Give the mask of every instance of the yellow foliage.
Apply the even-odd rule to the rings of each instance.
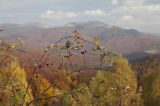
[[[123,58],[118,58],[115,62],[115,64],[114,69],[115,73],[121,77],[123,77],[121,78],[127,81],[128,81],[131,86],[135,91],[133,92],[136,92],[137,84],[137,80],[134,72],[131,68],[129,64],[127,59]]]
[[[95,35],[93,38],[97,46],[98,46],[102,43],[101,40],[99,40]]]
[[[4,68],[1,68],[0,71],[0,86],[2,90],[5,90],[4,94],[5,94],[7,99],[5,100],[7,101],[4,101],[6,104],[7,105],[17,105],[22,104],[24,95],[25,95],[27,86],[28,86],[28,84],[26,80],[26,74],[24,70],[24,69],[21,68],[17,62],[12,62],[11,64]],[[30,88],[25,97],[24,103],[25,102],[24,104],[28,102],[33,99],[31,92],[31,90]],[[2,103],[3,104],[3,100]]]
[[[51,103],[49,102],[55,102],[51,100],[47,99],[46,101],[45,98],[55,97],[61,94],[60,90],[55,87],[51,87],[49,86],[52,86],[50,82],[41,75],[39,74],[36,78],[35,76],[33,82],[35,83],[33,84],[35,87],[35,93],[34,91],[35,98],[39,97],[43,100],[37,101],[34,103],[39,106],[50,105]],[[51,88],[47,89],[49,87]]]
[[[142,82],[143,92],[142,96],[144,100],[144,104],[147,106],[158,106],[160,103],[160,72],[155,72],[149,75],[144,77],[142,80],[143,84]]]
[[[97,105],[103,106],[106,105],[121,105],[126,106],[131,105],[131,101],[133,100],[135,101],[138,96],[136,91],[137,89],[137,81],[133,71],[132,70],[129,65],[127,60],[122,58],[120,58],[115,61],[114,72],[106,71],[97,71],[96,75],[93,77],[92,78],[90,82],[90,88],[94,98],[94,104]]]

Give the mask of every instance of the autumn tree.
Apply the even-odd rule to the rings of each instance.
[[[132,106],[130,105],[136,106],[134,105],[139,106],[141,105],[141,101],[140,97],[137,92],[137,81],[133,71],[130,67],[127,60],[123,58],[120,58],[115,61],[114,71],[113,72],[107,71],[97,71],[95,76],[91,79],[90,84],[90,88],[93,95],[93,100],[95,105],[99,105],[102,106],[107,105],[111,106],[115,105],[126,106]]]
[[[143,95],[142,95],[144,102],[145,106],[158,106],[160,103],[160,72],[154,72],[149,75],[144,77],[143,77],[141,81],[142,83],[143,91]]]
[[[0,68],[0,105],[12,106],[24,104],[24,105],[28,103],[29,101],[33,99],[32,92],[31,94],[31,90],[30,87],[28,91],[27,94],[25,92],[28,85],[28,81],[27,83],[26,78],[27,77],[24,69],[22,69],[18,63],[19,62],[13,62],[11,63],[5,67],[4,68]],[[25,98],[24,97],[23,99],[24,95],[26,95]]]

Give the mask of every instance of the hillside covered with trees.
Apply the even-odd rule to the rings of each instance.
[[[63,37],[54,43],[49,45],[41,52],[38,55],[30,54],[31,56],[23,55],[24,43],[21,38],[18,38],[18,41],[10,43],[5,43],[1,42],[0,47],[0,106],[158,106],[160,103],[160,74],[159,72],[160,68],[158,59],[151,62],[147,62],[143,65],[135,64],[131,65],[126,58],[123,57],[119,54],[108,50],[103,46],[101,41],[94,35],[93,41],[88,41],[82,38],[78,31],[74,31],[71,36]]]

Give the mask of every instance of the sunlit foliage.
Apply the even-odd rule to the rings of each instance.
[[[144,101],[145,106],[158,106],[160,103],[160,72],[154,72],[149,75],[142,78],[142,82],[143,92],[142,96]]]
[[[24,69],[21,68],[17,62],[14,62],[8,65],[8,66],[4,68],[0,68],[0,99],[1,97],[0,104],[2,105],[9,106],[13,106],[23,104],[27,104],[31,99],[32,101],[33,97],[31,93],[31,89],[29,87],[29,91],[26,93],[26,89],[28,85],[27,81],[26,80],[26,75]],[[24,95],[25,95],[27,95],[25,97],[24,99]]]
[[[41,75],[40,74],[36,76],[35,76],[33,80],[33,87],[34,91],[33,92],[35,99],[34,104],[38,105],[36,106],[52,105],[54,102],[53,98],[56,97],[62,93],[55,87],[52,87],[52,84],[46,79]]]
[[[95,76],[91,79],[90,84],[90,88],[93,95],[94,101],[95,102],[94,104],[102,106],[108,105],[111,106],[118,105],[125,106],[134,105],[136,104],[137,106],[141,104],[140,101],[139,99],[138,101],[138,95],[136,89],[137,91],[137,82],[135,76],[128,63],[127,60],[120,58],[115,63],[116,67],[115,65],[114,73],[107,71],[98,71]]]
[[[102,46],[102,42],[98,38],[94,36],[94,42],[87,41],[79,36],[81,34],[77,31],[75,31],[72,36],[67,36],[61,39],[45,48],[44,53],[37,58],[35,64],[31,68],[29,75],[28,80],[24,70],[20,66],[17,61],[13,62],[6,62],[6,58],[12,54],[12,51],[8,56],[8,54],[3,58],[1,64],[3,67],[0,68],[0,105],[15,106],[33,106],[31,105],[40,106],[142,106],[142,102],[141,95],[135,73],[131,68],[127,60],[118,54],[110,51]],[[150,104],[155,103],[157,106],[159,99],[159,85],[160,81],[159,78],[160,74],[147,74],[141,79],[145,83],[141,86],[144,87],[143,96],[144,103]],[[91,67],[87,66],[88,60],[87,60],[90,55],[94,56],[96,60],[94,65]],[[55,54],[56,58],[53,58],[54,62],[48,57],[53,54],[55,49],[59,55]],[[13,43],[8,47],[12,50],[16,48],[19,43]],[[81,60],[81,56],[84,62],[79,65],[73,60],[77,61]],[[152,86],[149,88],[146,82],[149,82]],[[86,42],[92,46],[85,45]],[[11,50],[6,49],[6,53]],[[83,75],[87,77],[82,78]],[[0,57],[4,57],[4,54]],[[89,72],[91,69],[92,73]],[[81,71],[86,71],[84,73]],[[76,60],[76,56],[78,59]],[[150,98],[147,97],[150,96]]]

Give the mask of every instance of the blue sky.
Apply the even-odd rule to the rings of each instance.
[[[18,24],[31,23],[38,23],[50,25],[54,26],[59,25],[63,25],[67,23],[73,22],[94,21],[101,21],[105,22],[110,25],[117,25],[126,28],[132,28],[137,29],[144,32],[159,33],[160,33],[159,28],[160,30],[160,0],[0,0],[0,24],[5,23],[14,23]]]

